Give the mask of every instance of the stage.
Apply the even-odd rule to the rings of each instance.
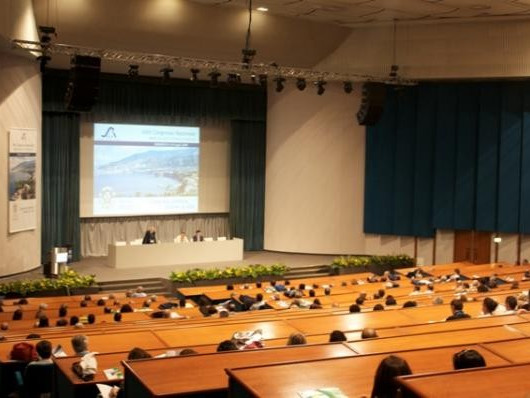
[[[82,274],[95,274],[98,282],[105,282],[109,281],[154,278],[168,278],[170,272],[174,270],[175,266],[159,266],[140,268],[120,269],[112,268],[107,265],[107,256],[102,257],[92,257],[84,258],[80,261],[71,264],[71,268]],[[250,251],[244,253],[244,257],[242,261],[221,262],[211,263],[211,268],[222,268],[230,266],[257,264],[264,264],[266,265],[281,262],[291,268],[304,267],[328,264],[332,262],[336,255],[321,255],[299,254],[265,251]],[[41,268],[32,271],[4,278],[0,278],[0,283],[18,279],[30,279],[43,277]],[[190,264],[187,268],[194,268],[197,264]],[[199,264],[203,266],[206,264]]]

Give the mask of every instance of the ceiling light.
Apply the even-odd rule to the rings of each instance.
[[[275,78],[274,81],[276,84],[276,89],[275,89],[278,93],[282,91],[283,91],[284,87],[285,78],[284,78],[280,76],[280,77]]]
[[[268,77],[267,74],[261,74],[258,76],[259,82],[259,84],[264,88],[268,87],[267,86]]]
[[[137,77],[139,73],[139,65],[134,64],[130,64],[132,65],[129,65],[128,76],[131,77]]]
[[[164,81],[168,81],[170,79],[170,75],[173,71],[173,70],[170,66],[163,68],[160,71],[161,74],[162,72],[162,77]]]
[[[241,78],[240,74],[234,73],[229,73],[227,76],[227,83],[231,85],[235,85],[236,84],[241,83]]]
[[[306,80],[303,78],[297,78],[296,85],[297,89],[301,91],[303,91],[306,87]]]
[[[219,83],[218,80],[221,75],[221,73],[216,70],[215,70],[211,72],[207,75],[210,77],[210,86],[213,87],[217,87]]]
[[[262,12],[267,12],[268,10],[268,8],[264,7],[259,7],[255,10]]]
[[[200,70],[196,68],[191,68],[190,71],[192,76],[190,78],[191,81],[197,81],[198,79],[198,75],[200,72]]]
[[[317,95],[321,96],[322,95],[323,95],[325,91],[325,87],[323,87],[327,84],[326,81],[322,80],[320,80],[314,83],[317,87]]]
[[[343,84],[343,88],[345,93],[350,94],[353,90],[353,83],[350,81],[344,81]]]

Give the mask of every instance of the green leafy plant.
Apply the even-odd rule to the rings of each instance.
[[[15,293],[25,295],[40,291],[54,290],[64,288],[72,289],[73,288],[81,288],[94,286],[96,283],[95,275],[83,275],[79,274],[73,270],[69,269],[60,275],[55,279],[45,279],[47,278],[32,280],[17,280],[10,282],[0,284],[0,294]]]
[[[191,283],[202,280],[212,280],[238,278],[251,278],[255,279],[264,276],[282,276],[288,271],[288,267],[280,263],[269,265],[256,264],[237,267],[230,267],[222,269],[215,268],[211,269],[192,269],[181,272],[171,272],[169,279],[174,282],[187,283]]]
[[[366,267],[370,265],[375,265],[389,267],[393,268],[414,266],[414,259],[409,256],[404,254],[398,255],[374,256],[341,256],[334,259],[330,267],[334,269],[357,267]]]

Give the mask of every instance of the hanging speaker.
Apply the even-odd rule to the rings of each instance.
[[[386,93],[386,88],[385,84],[381,83],[368,82],[363,84],[362,89],[362,94],[360,107],[357,113],[357,118],[359,125],[366,125],[370,126],[376,124],[379,120],[383,112]]]
[[[70,76],[65,97],[66,106],[68,110],[86,112],[91,110],[97,100],[99,92],[99,86],[101,59],[97,57],[85,56],[76,55],[72,57],[71,62]]]

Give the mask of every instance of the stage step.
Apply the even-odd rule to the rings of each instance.
[[[164,278],[149,278],[147,279],[121,280],[117,281],[108,281],[99,283],[102,292],[117,292],[131,290],[135,290],[138,286],[142,286],[146,294],[171,294],[168,290],[168,280]]]
[[[319,277],[326,276],[330,274],[330,269],[329,265],[317,265],[315,266],[311,266],[291,268],[284,276],[285,279],[301,279]]]

